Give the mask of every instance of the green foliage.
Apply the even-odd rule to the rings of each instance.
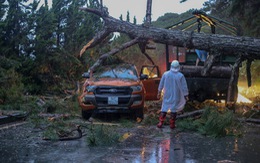
[[[56,132],[56,128],[50,127],[48,129],[44,131],[43,136],[45,139],[54,140],[58,140],[59,137],[58,136]]]
[[[215,137],[219,137],[229,135],[238,135],[240,134],[238,130],[239,126],[239,125],[235,120],[235,118],[233,112],[227,109],[226,109],[222,111],[218,111],[218,108],[214,107],[207,107],[201,117],[201,118],[195,120],[191,118],[190,118],[183,120],[178,120],[177,123],[178,128],[195,131],[197,131],[202,134],[211,136]]]
[[[115,65],[120,64],[125,62],[120,58],[117,56],[111,56],[107,57],[103,62],[103,65],[110,65],[117,64]]]
[[[87,141],[89,146],[105,146],[112,145],[119,142],[120,135],[115,132],[115,128],[112,126],[109,127],[107,126],[104,127],[103,125],[91,125],[90,133],[87,137]]]
[[[56,98],[51,100],[45,101],[45,104],[40,102],[39,98],[35,97],[28,99],[28,103],[23,105],[24,110],[25,110],[29,113],[28,121],[32,123],[36,128],[39,128],[44,129],[43,136],[48,139],[52,140],[56,140],[61,136],[62,138],[63,133],[70,133],[71,130],[75,128],[75,125],[72,125],[71,120],[73,120],[74,116],[78,116],[80,113],[78,108],[78,104],[76,101],[76,96],[72,96],[74,97],[69,98],[64,101],[60,98]],[[52,118],[47,116],[48,117],[41,116],[40,117],[41,113],[51,113],[54,115],[63,115],[63,116],[59,118],[53,119]],[[72,135],[68,135],[68,137],[70,136]]]
[[[240,24],[243,30],[244,35],[256,37],[260,37],[260,13],[259,9],[260,1],[254,1],[236,0],[232,0],[231,6],[231,10],[230,15],[235,15],[239,21]]]
[[[79,106],[78,101],[78,95],[73,95],[72,97],[64,101],[66,105],[65,109],[64,107],[62,111],[64,112],[62,113],[66,112],[70,112],[70,114],[75,115],[79,115],[81,114],[81,110],[79,109],[78,108],[78,104]]]
[[[119,122],[120,122],[121,126],[126,128],[130,128],[134,127],[134,122],[130,120],[123,118],[121,118]]]
[[[128,10],[127,12],[126,21],[129,22],[130,22],[130,15]]]
[[[44,88],[43,87],[43,83],[40,79],[36,68],[34,68],[38,66],[37,65],[34,60],[30,59],[26,59],[22,61],[21,66],[23,68],[18,69],[19,72],[22,76],[22,82],[24,85],[24,92],[31,94],[37,94],[42,93]]]
[[[258,83],[260,82],[260,77],[259,79],[260,74],[260,70],[259,72],[260,66],[260,60],[256,60],[252,62],[250,70],[251,70],[251,74],[252,80],[253,82]],[[240,69],[240,79],[242,80],[246,80],[247,78],[246,66],[247,62],[243,62],[242,65],[242,67]]]
[[[7,7],[6,3],[4,2],[6,1],[0,1],[0,20],[2,20],[2,18],[3,18],[5,14],[5,10]]]
[[[220,18],[229,22],[232,22],[236,27],[238,36],[239,35],[244,35],[254,37],[259,37],[260,35],[259,29],[260,27],[260,13],[259,8],[260,2],[258,1],[235,0],[228,0],[230,1],[222,0],[208,0],[208,1],[204,3],[204,10],[211,13],[212,15]]]
[[[59,135],[61,135],[63,133],[69,133],[70,131],[70,126],[62,119],[58,120],[57,120],[50,123],[49,124],[45,131],[43,133],[43,137],[47,139],[53,140],[57,140],[59,139]]]
[[[0,57],[0,81],[0,97],[1,103],[6,104],[13,104],[14,102],[17,104],[18,104],[22,101],[23,89],[23,85],[21,81],[22,80],[21,75],[16,72],[15,67],[17,66],[15,61],[14,60],[10,60],[4,57]]]
[[[17,0],[6,3],[2,2],[0,4],[1,11],[0,18],[6,17],[0,21],[1,36],[0,45],[0,54],[14,60],[19,61],[19,65],[23,66],[16,70],[25,86],[25,91],[34,94],[42,94],[48,92],[55,92],[59,93],[68,87],[74,84],[74,81],[80,79],[81,73],[93,63],[90,58],[93,56],[83,57],[88,58],[86,61],[78,57],[78,56],[83,44],[87,43],[94,35],[96,31],[101,27],[102,23],[99,17],[77,9],[87,4],[88,7],[97,8],[97,4],[93,1],[77,0],[73,0],[63,1],[53,0],[51,8],[47,3],[38,8],[39,1],[34,1],[29,4],[23,4],[28,0]],[[102,50],[99,46],[97,49]]]
[[[158,122],[159,116],[159,115],[152,114],[148,114],[148,116],[143,119],[142,123],[145,125],[156,125],[159,121]]]
[[[135,24],[137,24],[137,20],[135,16],[134,16],[133,20],[133,24],[137,25]]]
[[[47,109],[45,110],[49,113],[53,113],[57,110],[62,110],[64,108],[64,104],[62,104],[59,102],[58,101],[58,100],[53,99],[48,101],[47,101],[43,107]]]
[[[260,117],[260,112],[257,110],[249,110],[245,112],[241,115],[246,118],[250,118],[259,119]]]
[[[27,34],[29,31],[27,27],[28,25],[27,18],[28,12],[27,14],[27,9],[22,3],[26,1],[22,0],[16,0],[14,1],[8,0],[8,10],[3,11],[7,11],[5,16],[6,16],[1,25],[1,30],[3,42],[1,43],[0,54],[3,55],[10,57],[16,57],[20,55],[24,55],[24,51],[26,50],[28,39]],[[4,14],[4,12],[1,13]]]
[[[192,12],[195,10],[190,10],[188,11],[187,11],[181,14],[173,13],[165,13],[163,16],[159,17],[156,21],[152,22],[152,25],[156,27],[165,28],[175,24],[176,23],[180,21],[188,18],[192,16]]]
[[[235,21],[234,17],[231,15],[230,14],[230,2],[232,1],[220,0],[209,0],[204,3],[204,7],[203,10],[208,13],[209,11],[211,15],[222,19],[223,20],[229,22],[234,23]]]

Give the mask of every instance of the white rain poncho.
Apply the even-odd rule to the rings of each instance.
[[[163,99],[161,111],[163,112],[167,112],[169,109],[172,113],[175,112],[181,111],[186,103],[185,96],[189,95],[188,90],[186,80],[183,74],[178,71],[179,69],[170,68],[172,69],[170,70],[165,72],[162,77],[158,88],[158,91],[163,91]]]

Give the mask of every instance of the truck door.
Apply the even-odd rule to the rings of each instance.
[[[159,70],[158,66],[154,65],[150,65],[152,66],[142,66],[141,70],[141,74],[146,74],[148,77],[148,79],[144,80],[142,80],[142,82],[145,88],[146,92],[145,100],[149,101],[156,100],[160,100],[157,98],[158,88],[160,82],[161,76],[160,78]]]

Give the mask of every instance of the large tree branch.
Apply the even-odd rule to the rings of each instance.
[[[107,8],[106,8],[102,6],[101,5],[101,9],[95,9],[91,8],[81,7],[79,9],[87,12],[92,13],[103,18],[109,16],[109,14]]]
[[[237,91],[238,91],[237,86],[239,74],[239,67],[241,63],[244,60],[243,57],[238,57],[234,65],[233,66],[231,74],[231,78],[230,78],[228,90],[227,97],[227,102],[232,104],[232,103],[236,101]]]
[[[90,10],[86,8],[80,8],[86,11],[90,11],[93,13],[97,14],[102,17],[105,22],[106,30],[110,32],[117,32],[124,33],[133,38],[139,37],[145,40],[152,40],[157,43],[167,44],[172,45],[183,47],[192,48],[203,49],[209,51],[213,49],[218,49],[224,54],[229,54],[231,53],[236,54],[240,53],[248,57],[250,56],[255,59],[260,59],[260,39],[253,38],[249,37],[237,37],[228,35],[208,34],[201,33],[197,33],[190,31],[171,30],[160,28],[152,27],[148,27],[141,25],[135,25],[128,22],[122,21],[109,16],[105,16],[96,11]]]
[[[95,35],[93,39],[86,44],[81,50],[80,53],[80,58],[84,52],[88,49],[94,47],[98,44],[100,43],[100,41],[104,40],[110,33],[111,32],[106,29],[105,29],[101,31]]]
[[[91,72],[97,67],[107,58],[110,56],[111,56],[131,46],[137,43],[138,43],[138,38],[136,38],[128,42],[123,44],[121,47],[113,49],[109,52],[104,54],[100,57],[99,58],[90,69]]]
[[[142,42],[138,42],[140,43],[138,44],[140,49],[143,55],[144,54],[150,62],[154,65],[155,64],[151,57],[146,53],[146,46],[148,45],[148,41],[144,40],[140,41]]]
[[[207,76],[211,70],[214,62],[221,54],[217,49],[213,49],[210,53],[210,54],[205,62],[204,68],[201,72],[202,76]]]
[[[144,54],[150,62],[154,65],[155,65],[155,64],[151,57],[145,52],[141,53]]]

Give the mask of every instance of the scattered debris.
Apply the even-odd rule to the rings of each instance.
[[[17,122],[13,122],[5,124],[0,125],[0,130],[3,130],[15,127],[23,125],[29,123],[25,121],[15,121]]]
[[[77,129],[75,129],[69,132],[63,133],[59,132],[57,133],[59,137],[58,140],[63,141],[74,140],[82,138],[83,134],[82,129],[81,131],[81,126],[79,125],[78,124]],[[44,136],[43,140],[54,140],[46,137],[45,138]],[[74,132],[77,131],[77,135],[75,137]]]
[[[119,141],[122,142],[129,138],[131,135],[132,137],[132,134],[128,132],[124,134],[123,135],[123,136],[119,138]]]
[[[222,160],[220,161],[216,162],[218,163],[238,163],[236,161],[226,160]]]
[[[41,113],[40,112],[39,117],[48,118],[48,120],[53,121],[59,119],[69,118],[71,115],[69,114],[55,114],[45,113]]]
[[[21,120],[25,120],[28,115],[28,113],[23,111],[0,111],[0,125],[12,122]]]
[[[204,111],[204,109],[200,109],[202,110],[198,110],[191,112],[185,113],[181,115],[179,115],[178,114],[177,119],[181,119],[191,117],[195,117],[202,114]]]

